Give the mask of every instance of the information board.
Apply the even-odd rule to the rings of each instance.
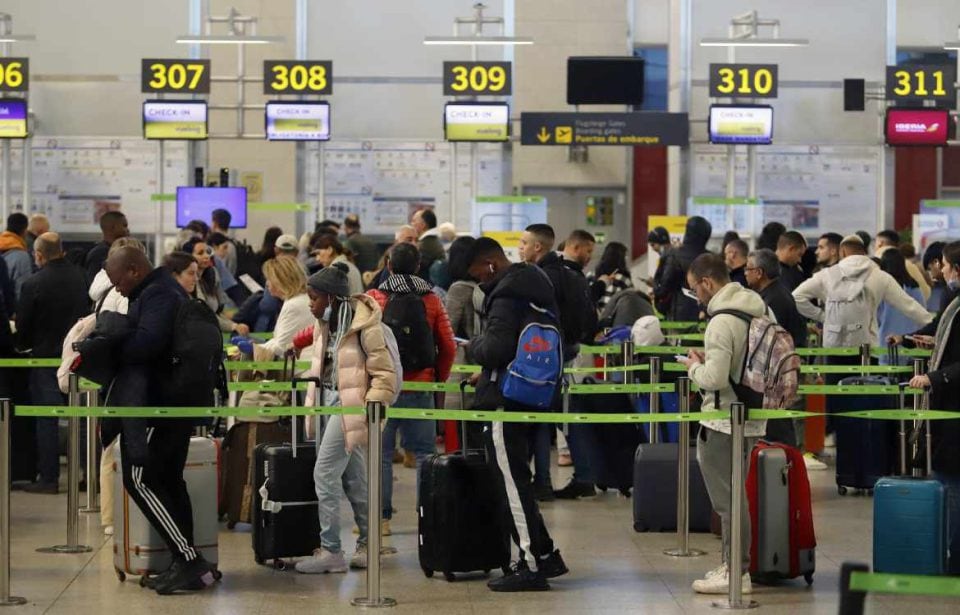
[[[43,137],[33,139],[30,213],[43,213],[49,217],[52,230],[64,233],[100,233],[99,218],[108,211],[121,210],[127,216],[131,232],[135,234],[151,234],[156,232],[155,208],[162,205],[151,200],[151,195],[161,192],[173,193],[178,185],[188,185],[188,160],[186,143],[170,142],[165,144],[164,188],[160,190],[157,185],[157,144],[138,138]],[[14,210],[22,210],[22,169],[23,151],[20,143],[14,143],[11,159],[11,202]],[[164,229],[170,232],[174,227],[174,203],[164,203]]]
[[[354,213],[360,216],[364,233],[375,235],[392,235],[400,225],[407,223],[413,212],[424,206],[435,208],[439,222],[450,220],[453,154],[455,144],[443,142],[369,141],[334,141],[324,144],[324,210],[317,212],[318,219],[327,218],[341,221],[346,214]],[[480,195],[501,195],[506,188],[503,144],[480,143],[473,146],[477,150],[476,171],[477,190]],[[456,178],[457,212],[455,223],[459,230],[467,230],[470,222],[470,146],[462,145],[458,153]],[[318,144],[308,144],[304,161],[303,191],[306,202],[318,203]]]
[[[726,229],[734,228],[743,233],[754,235],[768,222],[777,221],[810,237],[829,231],[847,234],[857,230],[878,227],[881,209],[879,184],[881,157],[881,149],[863,146],[778,146],[774,145],[757,150],[757,194],[763,205],[692,205],[688,211],[689,215],[701,215],[710,220],[715,236],[722,236]],[[698,143],[692,147],[691,195],[695,197],[723,197],[726,193],[726,147]],[[738,153],[736,164],[736,195],[746,195],[746,153]]]

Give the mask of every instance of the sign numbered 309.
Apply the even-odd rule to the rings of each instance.
[[[280,94],[291,93],[325,95],[332,93],[332,61],[288,61],[264,60],[263,77],[264,94]]]
[[[141,92],[146,93],[187,93],[206,94],[210,92],[210,60],[206,59],[141,59]]]
[[[443,66],[443,93],[447,96],[482,95],[506,96],[511,94],[512,83],[511,62],[462,62],[444,61]]]
[[[778,66],[774,64],[709,64],[709,96],[716,98],[730,97],[755,98],[776,98],[778,94]]]
[[[29,62],[28,58],[0,58],[0,91],[27,91],[29,84]]]

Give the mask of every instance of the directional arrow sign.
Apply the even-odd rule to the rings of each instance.
[[[645,112],[611,113],[529,112],[523,112],[521,116],[521,144],[526,145],[572,145],[663,146],[667,145],[686,146],[689,141],[689,123],[687,113]]]

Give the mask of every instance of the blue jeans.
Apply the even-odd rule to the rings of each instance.
[[[960,476],[934,472],[933,477],[944,485],[946,491],[947,507],[948,529],[949,534],[947,539],[949,554],[947,573],[951,575],[960,575]]]
[[[341,493],[344,493],[350,502],[359,531],[358,545],[366,544],[368,525],[367,511],[368,489],[366,473],[366,450],[358,446],[350,453],[346,452],[342,418],[334,415],[327,423],[321,442],[318,447],[314,475],[315,487],[318,499],[318,513],[321,530],[320,535],[322,548],[331,552],[338,553],[342,551],[340,533],[340,511]]]
[[[569,424],[567,440],[574,468],[573,477],[574,482],[594,484],[597,482],[598,444],[594,426],[590,424]]]
[[[424,460],[430,455],[435,454],[436,422],[432,420],[420,419],[388,419],[384,427],[382,444],[382,497],[383,519],[388,520],[392,518],[393,460],[397,431],[401,433],[401,444],[404,450],[414,454],[416,459],[416,484],[417,502],[419,506],[419,491],[420,469]],[[429,409],[433,408],[433,395],[428,392],[402,392],[395,405],[399,408],[418,408]]]
[[[46,483],[58,484],[60,474],[59,419],[41,417],[36,419],[36,443],[37,447],[39,482]],[[31,400],[34,405],[40,405],[61,406],[65,404],[65,396],[59,391],[56,368],[38,368],[30,370],[28,380]]]

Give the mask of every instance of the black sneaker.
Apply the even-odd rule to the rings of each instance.
[[[159,585],[165,583],[174,571],[174,567],[172,563],[167,569],[153,576],[143,576],[141,582],[141,586],[150,589],[155,589]],[[193,590],[200,590],[204,589],[205,585],[202,580],[198,579],[194,584],[186,589]]]
[[[518,562],[511,567],[509,573],[500,578],[492,580],[487,583],[489,589],[495,592],[514,592],[537,591],[546,591],[550,589],[545,576],[539,571],[531,571],[524,562]]]
[[[554,492],[554,496],[558,499],[576,499],[584,497],[595,497],[596,493],[594,485],[590,483],[576,482],[572,480],[565,487]]]
[[[552,485],[549,484],[545,485],[539,485],[535,486],[535,492],[534,496],[537,501],[546,502],[554,501],[556,498]]]
[[[168,595],[185,590],[198,590],[213,584],[215,580],[214,567],[199,554],[196,559],[191,561],[177,560],[171,567],[170,571],[162,578],[157,581],[155,589],[159,595]]]
[[[555,550],[537,562],[538,571],[547,579],[555,578],[568,573],[569,571],[562,558],[559,550]]]

